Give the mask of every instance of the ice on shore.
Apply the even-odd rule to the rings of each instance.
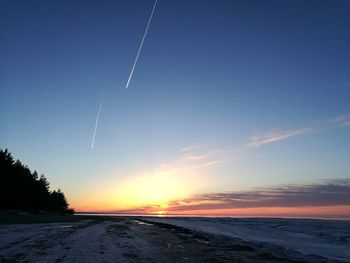
[[[238,238],[246,241],[264,244],[267,246],[281,247],[297,251],[307,255],[310,254],[318,256],[350,262],[350,221],[339,221],[304,219],[268,219],[228,218],[156,218],[146,219],[149,221],[165,223],[187,228],[193,230],[215,235],[220,235],[229,238]]]
[[[0,225],[0,262],[111,262],[130,263],[166,262],[170,263],[189,262],[211,263],[216,262],[271,262],[266,253],[274,257],[274,262],[298,261],[315,263],[322,262],[350,262],[350,221],[297,220],[293,219],[244,219],[222,218],[167,218],[145,217],[106,217],[96,220],[87,220],[83,218],[78,222],[62,223]]]

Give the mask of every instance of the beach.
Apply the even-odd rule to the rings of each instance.
[[[260,219],[173,218],[141,217],[81,216],[40,216],[36,223],[34,216],[17,218],[16,224],[12,224],[8,218],[3,220],[0,226],[0,262],[153,262],[350,262],[349,221],[343,221]],[[305,251],[293,243],[305,246]]]

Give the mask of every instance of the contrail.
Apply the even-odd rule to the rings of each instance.
[[[95,126],[92,139],[91,149],[95,148],[94,147],[95,137],[97,131],[98,125],[98,123],[100,115],[104,100],[104,96],[102,96],[99,107],[99,110],[98,110],[95,122]]]
[[[151,14],[148,21],[147,26],[146,28],[141,42],[135,59],[133,65],[127,82],[126,85],[125,89],[127,89],[131,80],[135,68],[140,54],[142,48],[146,37],[148,32],[153,15],[157,4],[157,0],[155,0]]]

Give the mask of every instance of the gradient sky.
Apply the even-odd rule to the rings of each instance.
[[[77,210],[111,211],[157,206],[166,210],[172,202],[192,199],[215,193],[212,203],[217,203],[218,193],[239,192],[280,186],[333,184],[341,179],[350,179],[350,1],[179,1],[159,0],[154,16],[129,88],[124,89],[154,1],[84,1],[2,0],[0,4],[0,121],[0,147],[9,149],[15,157],[47,176],[53,188],[60,187]],[[100,100],[103,93],[105,97],[93,151],[90,146]],[[332,206],[349,204],[339,204],[335,201]]]

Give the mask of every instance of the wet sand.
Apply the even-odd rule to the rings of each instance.
[[[8,219],[3,219],[0,228],[0,262],[130,262],[134,263],[139,262],[202,262],[206,263],[213,262],[327,262],[336,262],[313,256],[307,256],[281,248],[275,249],[233,238],[226,238],[193,231],[186,228],[159,222],[151,222],[144,218],[132,217],[57,216],[41,216],[28,218],[22,217],[17,219],[18,224],[9,224]]]

